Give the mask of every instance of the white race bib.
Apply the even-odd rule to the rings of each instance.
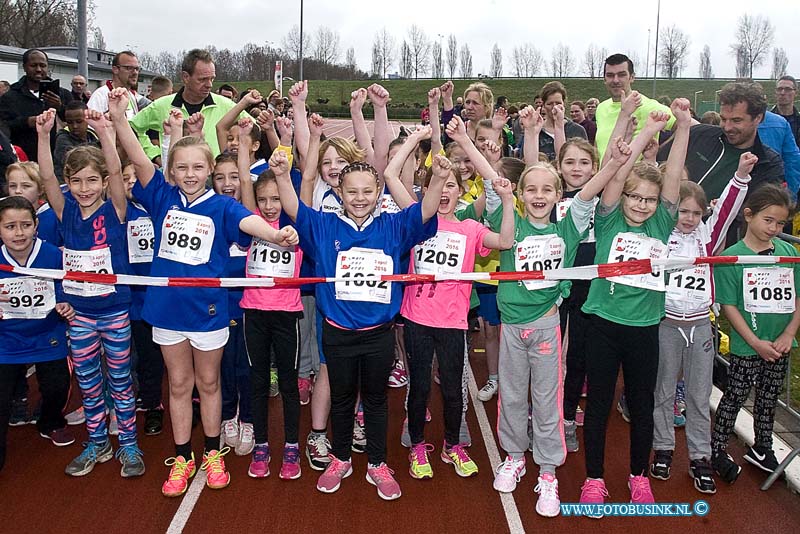
[[[467,239],[465,235],[447,231],[439,231],[432,237],[414,247],[414,269],[416,274],[446,275],[462,273],[465,256]]]
[[[296,254],[293,247],[283,247],[261,239],[254,237],[250,248],[246,266],[246,271],[249,275],[269,277],[290,277],[294,276],[296,264]]]
[[[743,294],[745,311],[753,313],[793,313],[795,309],[795,302],[796,296],[793,269],[784,267],[756,267],[743,269]]]
[[[20,277],[0,280],[0,295],[10,298],[8,302],[0,302],[3,319],[44,319],[54,308],[56,303],[54,285],[53,281],[34,277]]]
[[[564,198],[556,204],[556,220],[559,222],[564,219],[573,202],[574,198]],[[589,222],[587,237],[580,242],[585,243],[592,243],[596,242],[594,229],[595,225],[594,216],[594,210]],[[595,210],[600,198],[595,197],[594,202],[594,206]]]
[[[353,279],[335,283],[336,299],[341,300],[371,302],[386,304],[391,302],[391,282],[363,279],[366,275],[377,276],[393,274],[393,259],[380,250],[360,248],[353,248],[338,253],[336,264],[336,278]]]
[[[685,301],[697,305],[702,305],[711,302],[711,280],[709,266],[705,264],[695,266],[695,267],[673,272],[667,273],[666,290],[667,298],[677,301]]]
[[[667,245],[658,240],[642,234],[627,232],[617,233],[612,243],[607,263],[613,263],[643,259],[655,259],[666,258],[668,253]],[[610,282],[638,288],[659,291],[665,291],[664,274],[659,272],[649,274],[616,276],[607,278]]]
[[[160,246],[158,256],[162,258],[190,265],[201,265],[209,262],[215,234],[215,226],[213,220],[206,216],[174,210],[169,210],[163,222]]]
[[[565,248],[565,244],[562,238],[553,234],[548,235],[528,236],[520,242],[516,243],[514,248],[515,258],[515,271],[546,271],[562,267]],[[554,287],[558,285],[558,280],[526,280],[522,282],[528,290],[533,290]]]
[[[64,248],[63,253],[63,264],[65,270],[89,273],[114,274],[110,247],[103,248],[86,251],[77,251]],[[114,285],[64,280],[63,287],[65,293],[72,295],[87,297],[105,295],[116,292]]]
[[[127,222],[127,238],[129,263],[133,264],[138,263],[152,263],[154,247],[154,230],[151,219],[147,217]]]
[[[390,214],[398,213],[402,210],[393,198],[392,195],[388,193],[384,193],[381,198],[380,207],[380,213],[392,213]]]

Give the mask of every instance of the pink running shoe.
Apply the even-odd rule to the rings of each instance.
[[[379,465],[375,466],[368,464],[366,479],[367,481],[377,487],[378,496],[385,500],[395,500],[401,496],[400,486],[393,477],[394,471],[389,468],[384,462]]]
[[[225,467],[223,456],[230,452],[230,447],[224,447],[220,450],[213,450],[203,454],[203,462],[201,466],[202,470],[206,471],[207,477],[207,487],[211,489],[221,489],[228,486],[231,478]]]
[[[584,425],[585,413],[582,409],[581,409],[579,405],[576,410],[575,422],[577,426],[581,427]]]
[[[264,478],[269,476],[270,472],[269,466],[270,458],[270,451],[268,445],[256,445],[253,450],[251,460],[248,471],[248,475],[253,478]]]
[[[603,505],[605,502],[605,497],[609,496],[603,479],[595,479],[587,478],[584,483],[581,489],[580,504],[586,504]],[[603,517],[603,514],[601,510],[596,510],[595,513],[590,513],[586,516],[598,519]]]
[[[631,498],[630,502],[636,504],[650,504],[655,502],[653,494],[649,483],[649,479],[645,476],[636,476],[630,475],[629,478],[628,485],[631,492]]]
[[[299,478],[301,474],[301,471],[299,457],[299,447],[296,445],[284,445],[283,459],[279,477],[284,480],[293,480]]]
[[[313,390],[313,383],[311,377],[299,377],[298,380],[299,400],[301,405],[305,405],[309,404],[311,394]]]
[[[342,461],[330,454],[330,462],[324,472],[319,478],[317,484],[317,489],[322,492],[327,493],[334,493],[339,489],[342,479],[349,477],[352,473],[352,466],[350,461]]]

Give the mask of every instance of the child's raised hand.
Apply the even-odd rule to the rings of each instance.
[[[663,130],[666,126],[668,122],[670,117],[667,113],[659,111],[652,111],[649,115],[647,120],[646,127],[647,128],[652,131],[659,131]]]
[[[246,94],[241,100],[246,104],[248,108],[251,106],[258,104],[262,102],[263,98],[259,91],[254,89]]]
[[[307,98],[308,94],[308,82],[304,80],[296,83],[290,88],[289,93],[290,100],[294,106],[296,104],[304,104]]]
[[[636,91],[632,91],[627,95],[623,95],[621,98],[621,109],[624,114],[630,115],[634,113],[637,108],[641,105],[642,99],[640,93]]]
[[[451,172],[452,163],[443,155],[438,154],[433,157],[432,163],[432,172],[433,176],[439,179],[445,180],[449,176]]]
[[[367,91],[369,98],[373,105],[373,107],[387,107],[390,97],[389,92],[382,86],[378,84],[373,84],[368,87]]]
[[[55,109],[51,108],[46,110],[41,114],[36,117],[36,129],[39,134],[49,134],[54,126],[56,113]]]
[[[613,161],[618,164],[620,167],[627,163],[631,154],[630,146],[625,142],[621,136],[614,138],[610,144],[612,162]]]
[[[564,122],[565,113],[565,109],[563,104],[555,104],[552,108],[552,115],[555,123],[558,124]]]
[[[260,128],[264,131],[271,130],[274,128],[274,123],[275,119],[274,112],[270,109],[268,109],[260,112],[256,119],[256,120]]]
[[[74,310],[70,304],[65,302],[56,303],[55,307],[55,311],[63,318],[68,321],[70,321],[74,318],[76,314]]]
[[[737,177],[744,178],[749,176],[758,160],[758,157],[754,154],[748,151],[740,155],[739,164],[736,173]]]
[[[430,139],[432,135],[432,128],[430,125],[426,125],[426,126],[418,128],[412,133],[410,137],[414,138],[416,142],[426,139]]]
[[[112,121],[116,120],[125,119],[129,101],[129,93],[127,89],[120,87],[114,89],[109,93],[108,100],[108,112],[112,119]]]
[[[278,244],[281,246],[296,246],[299,242],[299,237],[296,230],[291,226],[285,226],[278,231],[278,239],[281,241]]]
[[[175,131],[180,137],[182,134],[184,118],[181,110],[177,108],[171,108],[168,115],[163,124],[163,130],[166,135],[170,135]]]
[[[659,149],[659,145],[655,138],[651,138],[648,142],[644,149],[643,154],[643,159],[646,161],[656,162],[657,154]]]
[[[186,121],[188,133],[189,136],[198,137],[202,137],[203,135],[204,120],[206,120],[200,111],[191,115]]]
[[[289,168],[288,159],[285,153],[281,150],[276,149],[273,152],[269,160],[269,165],[270,169],[272,169],[276,176],[286,176],[289,172]]]
[[[682,98],[675,98],[671,104],[670,109],[675,118],[678,125],[690,125],[692,119],[690,109],[690,103],[688,99]]]
[[[454,86],[453,82],[448,80],[443,84],[439,87],[441,96],[445,101],[452,101],[454,90]]]
[[[368,94],[367,89],[363,88],[359,88],[351,93],[350,108],[352,110],[361,110],[366,102]]]
[[[428,91],[427,97],[428,99],[428,107],[438,107],[439,102],[441,94],[441,88],[435,87]]]
[[[239,129],[238,132],[239,144],[242,145],[244,144],[249,146],[251,144],[251,140],[250,135],[253,128],[253,121],[249,118],[241,118],[237,124]]]
[[[314,113],[309,118],[308,123],[311,136],[316,138],[320,138],[323,132],[324,126],[324,121],[323,117],[318,114]]]
[[[493,166],[501,159],[502,155],[502,148],[493,141],[487,139],[479,148],[480,152],[489,163]]]
[[[492,117],[492,128],[495,130],[501,130],[506,123],[508,118],[508,115],[506,109],[500,106],[494,113]]]
[[[531,106],[527,106],[519,112],[520,123],[524,130],[531,130],[536,133],[540,132],[543,126],[544,120],[538,110]]]
[[[113,126],[109,118],[99,111],[91,109],[87,109],[84,113],[85,119],[92,128],[99,133],[106,130],[113,130]]]
[[[277,129],[279,137],[282,143],[288,139],[288,142],[291,143],[291,138],[293,134],[293,121],[287,117],[281,116],[277,117],[275,122]]]
[[[453,117],[446,127],[446,132],[449,137],[455,141],[462,142],[469,139],[468,138],[465,125],[462,119],[459,116],[455,115]]]
[[[513,185],[508,179],[499,177],[492,180],[492,186],[496,193],[503,199],[513,199]]]

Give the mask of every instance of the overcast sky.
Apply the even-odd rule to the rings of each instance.
[[[497,41],[503,53],[504,76],[512,75],[511,55],[513,47],[531,41],[548,60],[554,46],[560,42],[568,45],[579,61],[590,43],[606,47],[609,51],[634,52],[645,62],[648,45],[648,28],[651,32],[650,73],[652,68],[656,23],[657,0],[613,0],[605,2],[578,0],[549,4],[527,0],[465,0],[439,3],[428,0],[371,1],[337,0],[304,0],[304,31],[312,34],[317,27],[326,25],[338,31],[341,37],[341,62],[347,47],[354,46],[359,68],[369,71],[371,46],[375,33],[384,26],[400,43],[415,22],[435,41],[441,33],[444,49],[447,36],[453,32],[460,44],[469,44],[473,57],[474,74],[489,72],[491,47]],[[139,0],[123,8],[117,0],[96,0],[96,24],[101,27],[110,50],[129,48],[139,52],[188,49],[212,44],[218,48],[238,49],[248,42],[281,46],[283,38],[300,18],[300,0],[265,1],[261,0]],[[745,12],[767,16],[775,27],[775,46],[784,47],[789,59],[789,74],[800,75],[800,10],[788,0],[729,0],[724,3],[692,0],[666,0],[661,4],[661,29],[674,24],[690,35],[691,43],[688,64],[682,76],[698,77],[699,56],[705,44],[710,45],[713,73],[719,77],[733,77],[735,63],[729,52],[738,17]],[[772,54],[754,73],[756,77],[769,77],[771,70]],[[636,71],[643,74],[644,66],[636,65]],[[585,75],[581,67],[574,75]]]

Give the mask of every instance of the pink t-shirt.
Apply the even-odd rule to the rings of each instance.
[[[412,250],[409,272],[421,274],[440,274],[472,272],[476,253],[485,257],[492,251],[483,245],[484,238],[489,231],[485,226],[473,220],[452,221],[439,217],[436,236],[418,245]],[[406,283],[401,309],[403,316],[419,324],[439,328],[468,329],[467,320],[472,282],[466,281],[461,282],[452,281],[448,282],[418,283]]]
[[[282,247],[253,237],[248,253],[246,272],[246,277],[298,277],[302,261],[302,251],[298,246],[290,247]],[[239,305],[244,309],[255,309],[267,311],[281,311],[294,312],[303,310],[299,287],[283,287],[245,288]],[[275,229],[279,229],[279,221],[267,222]]]

